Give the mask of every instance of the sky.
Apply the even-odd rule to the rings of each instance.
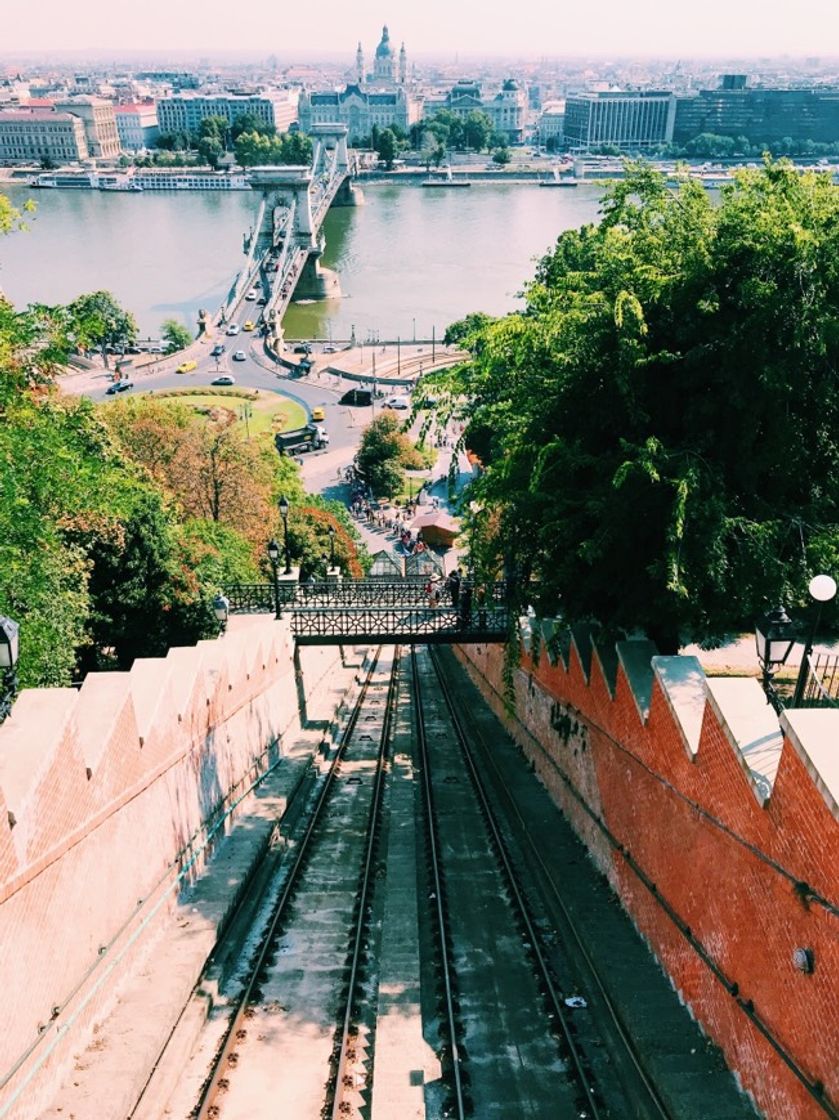
[[[254,0],[243,8],[226,0],[144,0],[139,6],[107,0],[39,0],[35,5],[5,0],[0,39],[0,57],[17,52],[108,50],[175,52],[251,51],[260,56],[275,54],[284,62],[292,57],[346,54],[349,64],[359,38],[369,59],[386,21],[397,48],[404,39],[408,52],[453,60],[455,55],[492,54],[504,56],[631,55],[665,55],[670,57],[788,55],[820,56],[839,52],[839,2],[832,0],[685,0],[598,0],[593,4],[555,0],[398,0]]]

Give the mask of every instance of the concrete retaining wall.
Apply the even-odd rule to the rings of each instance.
[[[123,990],[135,977],[151,947],[172,925],[180,884],[196,875],[209,855],[208,839],[230,828],[229,812],[255,781],[282,753],[284,738],[299,730],[291,643],[286,623],[265,619],[195,647],[171,650],[166,658],[137,661],[130,672],[90,674],[81,689],[47,689],[24,691],[0,732],[0,981],[3,993],[0,1038],[0,1117],[35,1116]],[[339,650],[304,652],[304,672],[314,686],[333,677]]]

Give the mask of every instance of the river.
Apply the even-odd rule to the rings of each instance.
[[[361,207],[332,209],[325,222],[326,250],[322,262],[339,273],[344,298],[316,304],[292,305],[285,319],[286,335],[348,338],[354,326],[358,339],[430,337],[433,327],[440,336],[448,323],[475,309],[498,315],[514,308],[523,285],[533,273],[535,259],[550,247],[560,232],[596,219],[601,189],[594,185],[554,189],[498,182],[477,184],[468,189],[429,189],[391,183],[366,185]],[[15,304],[67,302],[84,291],[107,288],[136,316],[142,334],[158,335],[162,319],[173,317],[193,327],[200,307],[214,310],[222,303],[242,259],[242,238],[256,215],[257,195],[247,192],[186,192],[127,194],[69,190],[36,191],[3,186],[17,206],[31,196],[38,211],[27,219],[30,230],[0,239],[0,287]]]

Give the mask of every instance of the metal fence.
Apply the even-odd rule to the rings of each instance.
[[[281,608],[291,606],[318,608],[347,607],[370,607],[383,608],[405,606],[428,606],[427,578],[402,579],[387,581],[381,579],[369,580],[322,581],[303,583],[281,582],[275,588],[273,583],[228,585],[224,590],[232,613],[250,613],[271,612],[275,610],[277,596]],[[499,606],[507,603],[507,586],[503,581],[485,585],[475,585],[468,581],[463,581],[458,598],[471,599],[475,609],[483,605]],[[443,590],[443,599],[454,607],[450,593]]]
[[[349,644],[369,642],[395,644],[418,642],[423,644],[430,643],[502,642],[506,640],[509,614],[506,608],[487,604],[465,611],[462,602],[458,609],[451,607],[339,607],[293,608],[291,614],[292,632],[298,644]]]
[[[811,708],[822,707],[839,707],[839,655],[822,653],[814,653],[808,659],[807,671],[804,687],[799,706]]]

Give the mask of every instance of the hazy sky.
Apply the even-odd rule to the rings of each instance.
[[[359,37],[369,58],[383,22],[387,22],[397,46],[404,40],[409,51],[452,57],[457,53],[555,55],[584,53],[694,55],[839,53],[839,0],[682,0],[597,0],[592,4],[573,0],[402,0],[258,0],[244,5],[222,0],[144,0],[139,5],[110,0],[40,0],[33,4],[4,0],[0,56],[8,51],[105,49],[166,50],[249,50],[286,59],[290,54],[347,53],[348,65]]]

